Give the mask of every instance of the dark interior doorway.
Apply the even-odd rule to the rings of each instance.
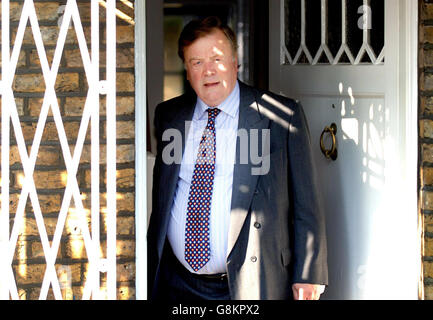
[[[240,66],[238,76],[240,80],[248,84],[264,89],[268,89],[268,0],[164,0],[164,24],[163,28],[164,36],[164,100],[177,96],[190,89],[182,62],[177,55],[177,40],[183,27],[191,20],[208,16],[217,16],[234,30],[238,39],[238,57]]]

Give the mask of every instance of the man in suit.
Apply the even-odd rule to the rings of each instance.
[[[324,218],[320,204],[311,152],[309,132],[301,106],[293,100],[268,92],[258,90],[244,84],[237,79],[238,65],[236,50],[236,38],[232,30],[216,18],[191,21],[182,31],[179,41],[179,54],[185,65],[188,79],[194,92],[188,93],[158,105],[155,114],[155,129],[158,145],[153,177],[153,197],[151,218],[148,233],[148,282],[149,297],[166,301],[212,299],[318,299],[327,284],[327,255]]]

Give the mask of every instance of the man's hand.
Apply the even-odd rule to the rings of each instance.
[[[322,285],[312,284],[300,283],[296,283],[292,285],[294,300],[319,300],[320,296],[324,291],[326,286]]]

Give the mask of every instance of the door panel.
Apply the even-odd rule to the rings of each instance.
[[[405,1],[385,0],[383,4],[384,12],[378,9],[377,0],[372,7],[370,1],[358,1],[359,7],[348,6],[348,0],[315,2],[316,6],[304,0],[283,0],[270,2],[270,90],[297,99],[303,105],[309,125],[326,217],[328,245],[329,283],[323,299],[416,299],[418,295],[417,216],[416,205],[408,199],[406,144],[407,128],[404,116],[406,112],[404,85],[400,75],[404,74],[404,39],[401,35],[405,25],[401,7],[405,5]],[[325,128],[333,123],[337,126],[336,139],[338,155],[335,161],[326,158],[320,148],[320,139]],[[308,47],[313,29],[318,31],[321,45],[312,51]],[[353,50],[352,35],[360,32],[361,41],[358,49]],[[321,26],[310,29],[311,16],[321,17]],[[287,49],[292,39],[299,39],[299,50]],[[378,49],[380,30],[384,30],[384,49]],[[323,137],[325,148],[331,148],[330,134],[326,133]],[[333,44],[334,50],[328,51],[328,42],[339,38],[339,45]],[[335,11],[340,14],[341,27],[335,27]],[[347,59],[339,59],[338,54],[341,50],[347,53]],[[299,10],[299,18],[293,18],[294,13],[287,10]],[[360,27],[361,31],[356,31],[350,18]],[[331,33],[335,31],[341,32],[340,37],[334,37]],[[321,51],[328,59],[317,59]],[[334,19],[330,21],[328,12],[332,12]],[[296,27],[300,35],[296,38]],[[316,10],[314,14],[306,11]]]
[[[349,287],[357,287],[360,280],[353,275],[362,275],[368,251],[365,241],[374,217],[371,213],[376,212],[380,204],[380,200],[383,196],[384,174],[384,153],[382,141],[386,127],[384,116],[383,99],[358,98],[352,106],[350,98],[317,96],[317,97],[302,96],[300,100],[305,106],[308,121],[314,145],[313,151],[326,207],[331,284],[326,292],[326,296],[342,299],[346,297],[361,298],[361,293],[344,292]],[[325,158],[319,146],[319,142],[323,128],[334,122],[337,126],[336,138],[338,155],[336,161],[331,161]],[[330,149],[331,140],[328,135],[324,135],[325,148]],[[340,277],[337,282],[332,276]]]

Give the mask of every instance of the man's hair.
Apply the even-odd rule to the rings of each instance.
[[[195,41],[200,38],[208,35],[218,30],[222,31],[230,43],[234,57],[236,55],[237,47],[237,43],[236,36],[232,29],[228,26],[222,23],[218,17],[212,16],[199,20],[193,20],[188,23],[183,29],[180,35],[178,43],[178,54],[180,58],[184,61],[184,49],[190,45]]]

